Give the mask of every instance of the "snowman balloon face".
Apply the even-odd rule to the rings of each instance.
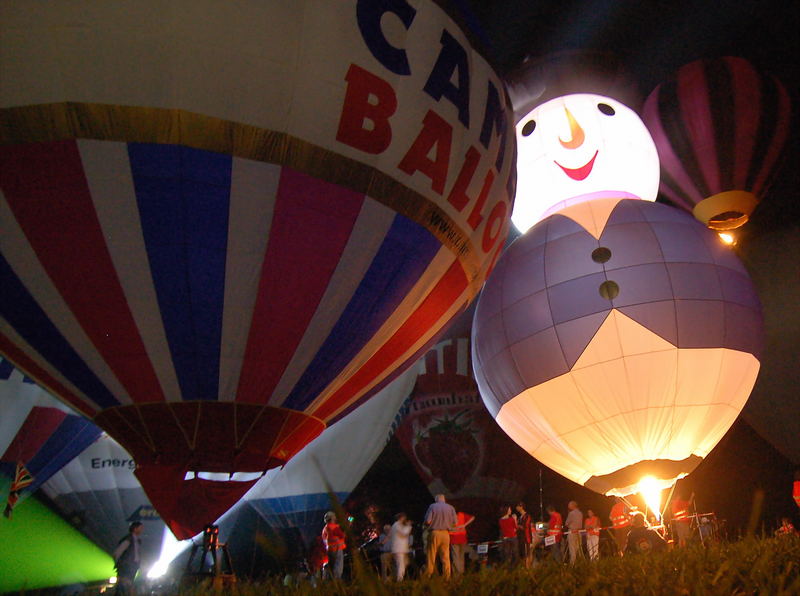
[[[517,170],[517,191],[512,221],[522,233],[546,216],[575,203],[601,198],[636,198],[654,201],[659,187],[659,162],[656,147],[646,126],[634,111],[614,99],[594,94],[574,94],[556,98],[536,107],[518,122],[516,129],[518,151]]]

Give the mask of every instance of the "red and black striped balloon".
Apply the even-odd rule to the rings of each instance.
[[[758,72],[750,62],[737,56],[695,61],[682,67],[667,81],[657,86],[644,103],[643,118],[656,143],[662,168],[660,192],[677,206],[692,211],[696,217],[714,229],[731,229],[744,224],[757,203],[766,193],[777,171],[781,154],[789,133],[790,101],[785,88],[776,78]]]

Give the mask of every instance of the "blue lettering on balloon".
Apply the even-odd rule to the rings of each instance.
[[[445,29],[440,40],[442,47],[436,62],[424,87],[425,92],[438,102],[444,96],[457,107],[459,120],[465,127],[469,128],[469,106],[470,86],[469,69],[467,53],[458,41]],[[453,75],[456,68],[458,72],[458,86],[452,82]]]
[[[372,54],[381,64],[392,72],[399,75],[409,75],[411,71],[405,50],[391,45],[384,35],[381,26],[381,19],[384,14],[389,13],[396,15],[408,30],[416,14],[416,10],[404,0],[359,0],[356,8],[357,22],[364,41]]]
[[[485,149],[488,149],[493,130],[496,129],[501,138],[501,142],[499,148],[496,163],[496,169],[499,171],[502,167],[505,149],[505,142],[507,131],[503,108],[500,102],[500,97],[497,89],[491,81],[488,82],[488,92],[483,122],[479,141]]]

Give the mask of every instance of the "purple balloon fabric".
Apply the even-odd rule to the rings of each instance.
[[[762,326],[759,301],[747,272],[732,250],[722,245],[716,235],[683,211],[655,203],[636,200],[621,200],[612,211],[598,240],[568,216],[556,214],[542,221],[507,249],[484,289],[477,308],[473,328],[474,362],[485,402],[494,415],[508,401],[526,389],[569,372],[612,309],[616,309],[679,348],[727,348],[759,356],[762,342]],[[612,281],[619,290],[616,296],[603,297],[600,287]],[[603,253],[599,248],[607,248],[608,259],[602,263]],[[491,369],[490,376],[480,372]]]

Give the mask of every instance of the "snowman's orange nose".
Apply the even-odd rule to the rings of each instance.
[[[575,149],[581,146],[585,139],[585,134],[583,129],[565,105],[564,109],[566,114],[570,129],[571,138],[565,141],[559,137],[559,141],[564,148],[571,149]]]

